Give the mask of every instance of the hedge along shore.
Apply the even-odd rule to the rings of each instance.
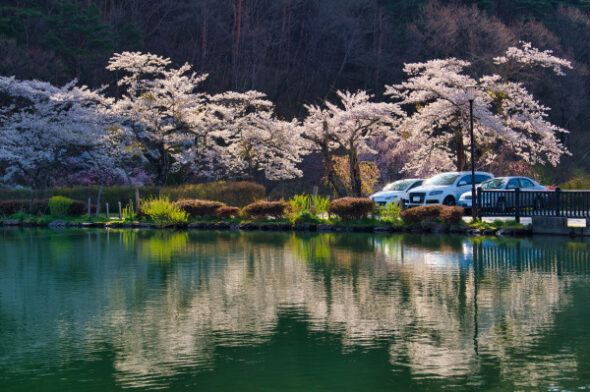
[[[304,232],[345,232],[368,233],[384,233],[451,234],[477,236],[528,236],[532,235],[531,227],[517,228],[485,229],[478,229],[463,225],[428,224],[420,225],[361,225],[329,224],[317,224],[309,223],[292,225],[286,222],[194,222],[183,226],[165,225],[143,222],[69,222],[58,219],[45,224],[26,220],[7,219],[2,221],[2,226],[16,228],[48,227],[57,230],[71,228],[135,229],[205,230],[210,231],[264,231],[287,232],[291,231]]]

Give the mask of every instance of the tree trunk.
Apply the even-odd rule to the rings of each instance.
[[[351,183],[352,195],[356,197],[362,197],[362,182],[360,169],[360,165],[357,151],[351,142],[350,146],[349,155],[349,159],[350,177]]]
[[[27,175],[31,178],[32,182],[32,186],[34,190],[38,190],[44,192],[46,191],[50,184],[50,177],[49,172],[51,171],[47,168],[51,167],[48,163],[47,165],[39,169],[32,171],[24,170]]]
[[[167,151],[163,148],[160,148],[160,169],[158,175],[158,185],[166,185],[168,176],[170,163],[169,164],[169,159]]]
[[[327,144],[322,145],[322,151],[326,173],[329,182],[335,190],[338,197],[344,197],[348,196],[348,192],[347,187],[334,170],[334,166],[332,158]]]
[[[455,132],[455,145],[457,157],[457,161],[456,163],[458,171],[466,171],[466,162],[465,147],[463,141],[463,135],[461,130]]]

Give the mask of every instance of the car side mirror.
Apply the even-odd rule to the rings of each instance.
[[[469,184],[465,181],[461,181],[456,185],[459,186],[464,186]]]

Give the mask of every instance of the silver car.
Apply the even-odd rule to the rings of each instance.
[[[496,191],[514,191],[517,187],[522,191],[543,191],[547,188],[529,177],[515,177],[498,177],[485,181],[478,186],[483,190]],[[516,206],[515,198],[508,194],[499,192],[495,193],[486,194],[482,201],[483,208],[494,208],[500,212],[504,212],[508,209]],[[540,196],[535,198],[527,197],[520,201],[519,205],[523,207],[533,207],[537,209],[542,208],[544,196]],[[471,190],[462,194],[459,200],[458,205],[468,209],[472,208],[472,197]]]

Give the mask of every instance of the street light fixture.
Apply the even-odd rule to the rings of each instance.
[[[465,93],[470,105],[470,131],[471,151],[471,155],[472,189],[472,200],[471,202],[472,206],[471,210],[473,219],[476,219],[477,215],[477,202],[476,198],[475,175],[474,152],[474,137],[473,108],[473,104],[476,97],[476,92],[477,86],[473,85],[465,86]]]

